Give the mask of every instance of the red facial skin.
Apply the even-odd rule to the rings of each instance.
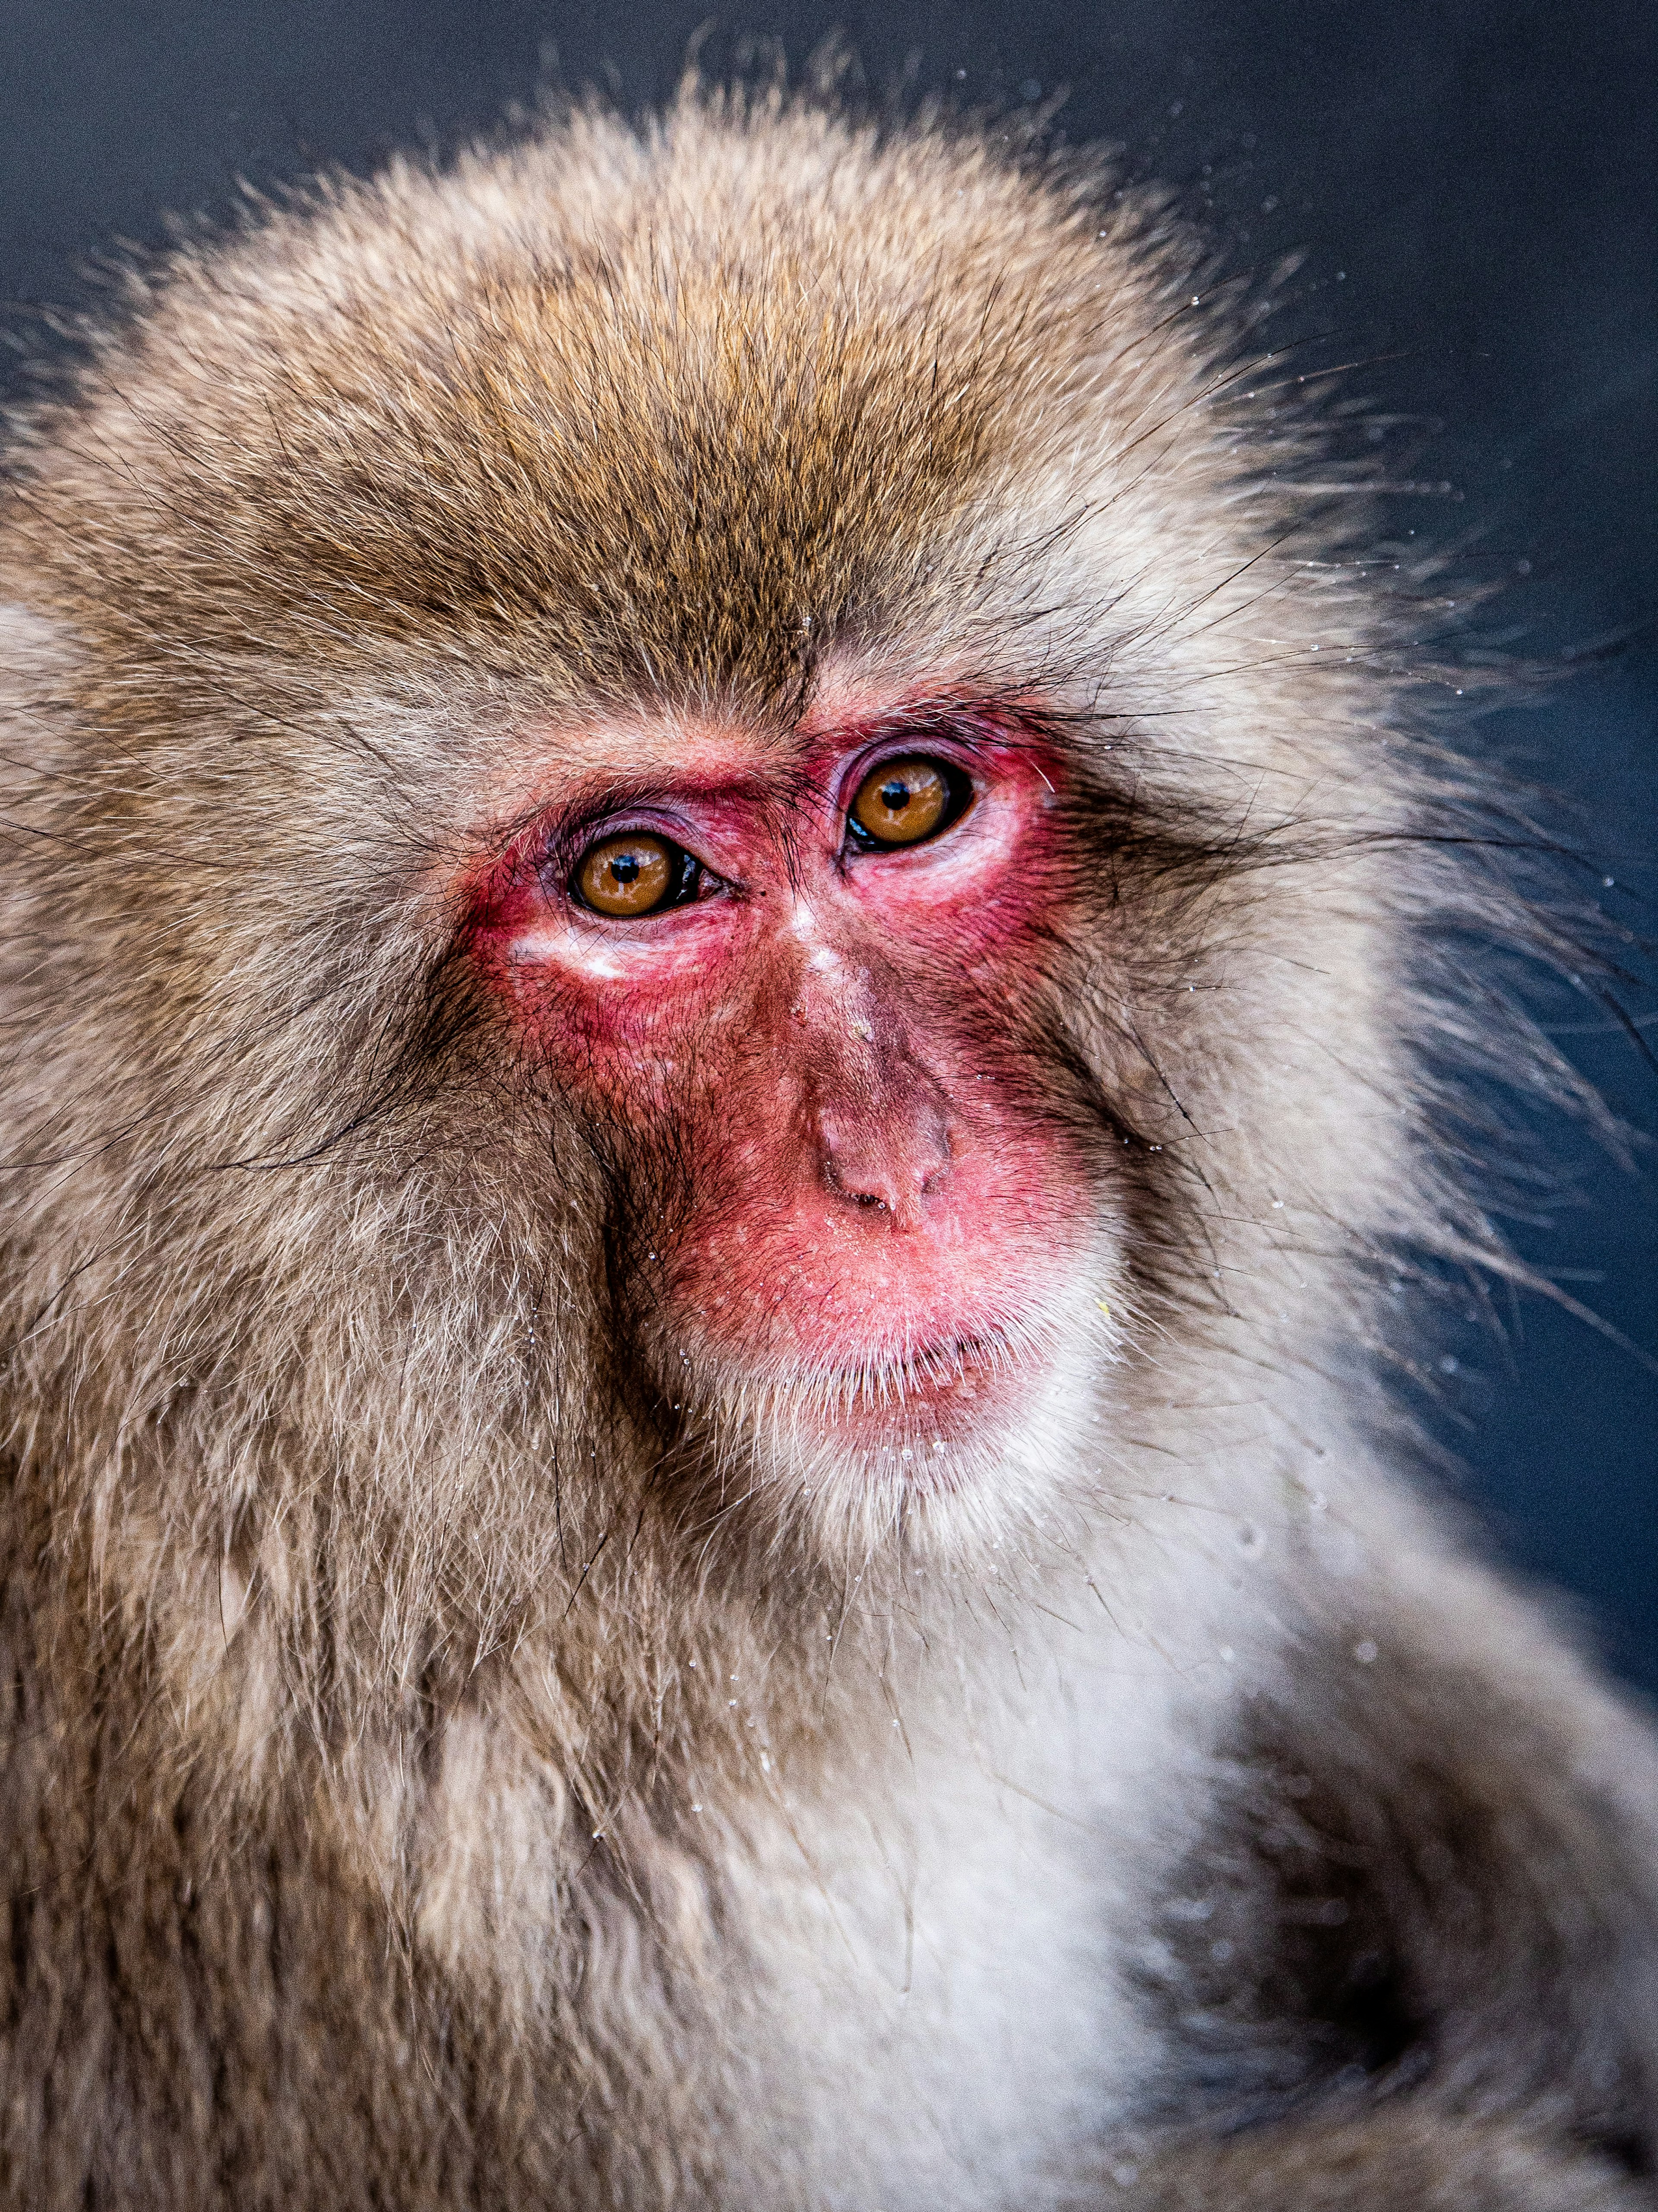
[[[665,1212],[649,1257],[660,1267],[664,1340],[729,1376],[812,1387],[865,1422],[894,1404],[979,1396],[993,1368],[1004,1376],[1087,1243],[1086,1175],[1076,1147],[1033,1095],[1029,1059],[1010,1044],[1030,1015],[1033,976],[1062,927],[1066,893],[1060,757],[1002,717],[966,706],[944,718],[933,704],[924,717],[896,710],[809,734],[782,769],[738,733],[705,725],[675,744],[669,769],[568,787],[489,872],[473,900],[471,951],[564,1090],[623,1136],[676,1133],[675,1158],[693,1162],[691,1199]],[[707,873],[696,902],[625,921],[586,910],[569,888],[583,853],[601,836],[653,831],[694,854]],[[871,769],[908,753],[948,763],[972,780],[973,799],[959,818],[926,842],[864,852],[849,846],[847,811]]]

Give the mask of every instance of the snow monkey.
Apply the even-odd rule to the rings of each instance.
[[[1422,1502],[1381,1384],[1408,1255],[1495,1250],[1464,1188],[1448,1056],[1486,1019],[1454,997],[1455,945],[1498,912],[1499,890],[1455,834],[1384,587],[1288,374],[1174,216],[1092,163],[946,118],[870,126],[817,98],[701,91],[641,129],[581,107],[513,143],[316,186],[148,270],[13,434],[0,544],[4,621],[3,1731],[0,2172],[19,2208],[957,2212],[1633,2209],[1658,2148],[1658,1765],[1643,1725]]]

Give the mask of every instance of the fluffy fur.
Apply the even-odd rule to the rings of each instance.
[[[1180,225],[1102,173],[939,124],[884,133],[805,103],[692,96],[640,134],[596,112],[452,165],[329,184],[143,278],[63,398],[18,425],[0,539],[5,621],[3,1363],[7,1867],[0,2151],[9,2198],[37,2207],[996,2206],[1605,2208],[1647,2202],[1658,2047],[1658,1769],[1645,1729],[1410,1498],[1375,1367],[1401,1253],[1491,1249],[1463,1191],[1442,1059],[1485,1019],[1444,994],[1442,946],[1501,911],[1492,884],[1443,842],[1447,784],[1413,739],[1386,598],[1281,374]],[[1081,933],[1054,946],[1004,1046],[1037,1060],[1095,1163],[1093,1273],[1054,1285],[1042,1407],[1015,1445],[935,1487],[800,1456],[792,1406],[720,1371],[688,1375],[676,1424],[654,1387],[645,1228],[676,1174],[573,1109],[476,983],[456,884],[515,835],[514,770],[670,714],[720,714],[780,760],[825,690],[913,695],[918,671],[938,692],[1021,704],[1074,758]]]

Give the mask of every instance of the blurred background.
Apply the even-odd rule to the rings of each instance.
[[[749,40],[778,40],[798,64],[829,31],[843,32],[875,92],[940,90],[968,103],[1062,100],[1053,127],[1070,141],[1114,141],[1131,172],[1167,179],[1212,223],[1238,269],[1303,252],[1285,318],[1322,362],[1357,362],[1346,388],[1370,402],[1393,448],[1389,531],[1452,548],[1461,573],[1503,586],[1479,611],[1463,650],[1514,653],[1564,680],[1526,686],[1526,703],[1469,715],[1463,741],[1555,793],[1593,896],[1639,936],[1658,928],[1658,8],[1641,0],[884,0],[877,7],[756,3],[714,16],[702,53],[713,70],[744,64]],[[87,299],[88,261],[115,241],[161,242],[166,213],[223,212],[243,179],[264,184],[332,162],[365,169],[397,145],[452,143],[547,82],[598,83],[629,109],[671,92],[708,6],[655,0],[4,0],[0,30],[0,388],[51,343],[39,313]],[[1495,1327],[1459,1293],[1425,1313],[1430,1420],[1461,1466],[1453,1479],[1509,1558],[1575,1595],[1603,1650],[1630,1678],[1658,1692],[1658,1380],[1634,1351],[1538,1295],[1497,1300]],[[1556,1176],[1550,1199],[1508,1226],[1523,1257],[1637,1347],[1658,1356],[1658,1153],[1622,1169],[1567,1123],[1541,1131]],[[1550,999],[1545,1018],[1619,1113],[1649,1141],[1658,1132],[1658,1020],[1637,977],[1625,994],[1627,1027],[1594,997]]]

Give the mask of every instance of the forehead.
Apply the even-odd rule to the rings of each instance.
[[[145,658],[188,618],[192,651],[245,652],[251,637],[317,667],[430,647],[584,698],[738,699],[756,726],[799,720],[828,645],[878,629],[884,609],[924,597],[931,561],[1019,442],[1013,417],[1053,398],[1082,284],[1077,218],[1038,191],[939,145],[884,155],[849,139],[720,129],[709,123],[630,155],[583,197],[594,150],[577,136],[442,178],[392,180],[201,261],[163,297],[94,419],[72,467],[93,466],[100,561],[77,564],[76,586]],[[632,732],[644,750],[670,742],[661,717]]]

